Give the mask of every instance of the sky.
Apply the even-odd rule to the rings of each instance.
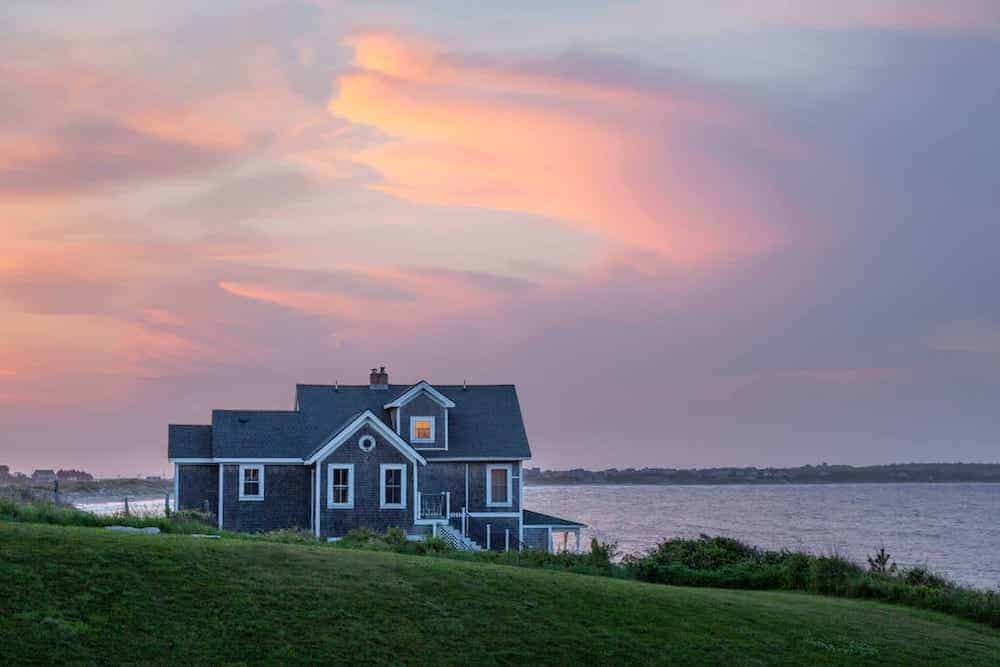
[[[459,2],[78,2],[12,0],[0,18],[0,463],[28,472],[35,467],[83,468],[104,476],[166,473],[167,423],[209,423],[212,408],[292,409],[295,383],[365,384],[370,367],[386,365],[393,383],[516,383],[536,464],[545,468],[768,466],[1000,460],[1000,268],[1000,5],[993,0],[814,0],[463,3]]]

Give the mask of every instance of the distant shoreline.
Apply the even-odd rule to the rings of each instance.
[[[903,480],[807,481],[775,482],[771,481],[754,482],[748,481],[739,481],[727,482],[721,481],[685,482],[607,481],[603,482],[587,481],[548,481],[526,480],[525,487],[564,486],[822,486],[856,484],[875,485],[894,484],[898,485],[929,484],[941,485],[954,484],[1000,484],[1000,480],[945,480],[939,481]]]
[[[948,483],[1000,483],[1000,463],[904,463],[873,466],[809,465],[793,468],[759,468],[753,467],[733,468],[680,469],[662,468],[587,470],[583,469],[561,470],[542,470],[538,468],[525,468],[524,476],[525,485],[681,485],[685,486],[708,485],[781,485]]]

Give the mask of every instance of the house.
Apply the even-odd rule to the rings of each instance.
[[[58,479],[61,481],[93,481],[94,477],[85,471],[72,469],[68,470],[60,469],[56,474]]]
[[[367,385],[297,385],[293,410],[213,410],[211,425],[170,425],[168,429],[168,457],[175,467],[175,507],[209,511],[222,529],[252,533],[294,527],[310,531],[319,539],[338,539],[357,527],[381,531],[397,525],[415,540],[434,533],[458,547],[471,550],[532,548],[552,551],[572,533],[578,550],[582,524],[523,509],[523,463],[532,457],[514,385],[432,385],[424,380],[412,385],[390,385],[385,367],[372,370]]]

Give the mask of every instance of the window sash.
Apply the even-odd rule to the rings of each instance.
[[[506,503],[510,500],[507,496],[508,484],[508,477],[509,471],[505,468],[501,469],[491,469],[491,500],[495,503]]]
[[[379,471],[379,491],[380,509],[404,509],[408,506],[407,489],[407,477],[409,470],[405,464],[381,464]]]
[[[354,469],[352,464],[330,464],[328,468],[328,483],[327,490],[328,494],[327,505],[330,509],[349,509],[354,507]]]
[[[401,504],[402,500],[402,471],[398,469],[387,469],[385,472],[384,486],[385,484],[385,504]]]
[[[241,465],[239,469],[239,496],[240,500],[259,500],[263,499],[264,493],[264,470],[262,465]]]

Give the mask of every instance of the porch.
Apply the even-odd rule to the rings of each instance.
[[[550,553],[558,553],[572,550],[579,554],[582,549],[582,529],[587,526],[581,523],[529,510],[523,510],[523,526],[525,546],[546,551]],[[569,540],[572,534],[573,540]]]

